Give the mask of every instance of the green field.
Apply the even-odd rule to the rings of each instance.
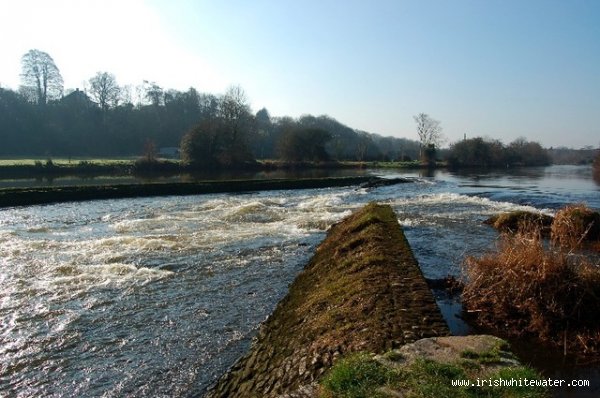
[[[37,162],[44,164],[51,158],[53,164],[66,166],[71,165],[77,165],[83,161],[91,163],[95,165],[111,165],[127,163],[131,163],[138,159],[137,157],[111,158],[93,158],[79,157],[67,158],[59,157],[55,158],[43,157],[29,157],[25,158],[0,158],[0,166],[33,165]]]
[[[82,162],[87,162],[94,165],[103,166],[130,164],[141,158],[138,156],[115,158],[74,157],[71,158],[65,157],[35,157],[0,157],[0,167],[7,166],[13,166],[34,165],[37,161],[45,165],[50,158],[53,164],[59,166],[75,166]],[[350,167],[362,167],[391,168],[417,168],[423,165],[417,161],[403,162],[379,162],[367,161],[363,162],[351,161],[340,161],[339,165]],[[275,160],[258,160],[259,163],[285,164],[286,163]],[[178,162],[178,160],[170,158],[169,159],[157,158],[160,160],[166,160],[172,162]]]

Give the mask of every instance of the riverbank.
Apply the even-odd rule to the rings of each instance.
[[[372,397],[385,398],[412,397],[416,398],[445,397],[477,398],[484,397],[507,398],[521,397],[536,398],[548,398],[553,384],[534,370],[524,365],[515,357],[506,341],[492,335],[472,335],[468,336],[452,336],[425,338],[380,355],[365,353],[356,354],[342,359],[330,370],[315,389],[301,398],[357,398]],[[530,380],[529,385],[522,383],[525,379]]]
[[[309,161],[291,162],[276,160],[260,160],[229,167],[224,167],[207,170],[195,168],[174,159],[160,159],[149,161],[141,159],[92,159],[88,160],[58,159],[1,159],[0,164],[0,178],[7,179],[46,178],[55,178],[71,176],[77,177],[118,176],[169,176],[185,174],[191,175],[213,173],[242,173],[280,170],[285,171],[363,169],[370,168],[405,169],[442,168],[446,166],[442,162],[435,165],[426,164],[417,161],[403,162],[349,161],[337,161],[315,162]]]
[[[72,201],[78,201],[140,197],[221,193],[232,193],[277,190],[322,188],[358,185],[362,184],[367,187],[371,184],[376,184],[384,179],[371,176],[312,178],[290,179],[238,180],[165,183],[126,184],[90,186],[76,186],[33,188],[16,188],[0,189],[0,207],[22,206]]]
[[[410,247],[391,207],[386,205],[369,204],[332,227],[308,264],[291,285],[288,293],[261,328],[248,354],[241,358],[220,380],[208,394],[209,398],[253,396],[269,397],[295,392],[316,381],[343,355],[361,351],[380,353],[426,337],[449,335],[449,330],[417,264]]]

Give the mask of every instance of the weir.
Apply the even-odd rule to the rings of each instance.
[[[263,323],[248,353],[237,361],[207,394],[206,398],[229,397],[253,397],[300,396],[328,370],[339,357],[354,352],[362,351],[380,353],[423,338],[448,335],[449,330],[419,268],[416,260],[393,211],[390,206],[371,203],[330,228],[326,238],[318,247],[313,257],[292,284],[286,297],[280,301],[272,315]]]
[[[283,179],[229,180],[224,180],[189,182],[124,184],[83,186],[68,186],[29,188],[10,188],[0,189],[0,207],[22,206],[63,202],[160,196],[181,195],[192,195],[222,193],[234,193],[292,189],[307,189],[349,186],[362,184],[366,187],[392,183],[411,182],[411,180],[403,179],[384,179],[372,176],[356,176],[354,177],[338,177]]]

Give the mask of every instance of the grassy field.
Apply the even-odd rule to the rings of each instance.
[[[107,158],[85,157],[36,157],[0,157],[0,167],[21,166],[33,165],[37,162],[41,162],[44,166],[49,159],[57,166],[77,166],[82,162],[86,162],[93,165],[104,166],[130,164],[141,158],[138,156]],[[325,164],[330,165],[336,164],[337,166],[355,168],[365,167],[382,168],[398,168],[402,169],[423,167],[422,163],[418,161],[400,162],[387,162],[367,161],[363,162],[355,161],[348,161],[317,163],[308,161],[306,162],[298,162],[304,166],[312,164],[316,167],[321,167]],[[287,164],[283,161],[272,159],[265,160],[257,160],[260,164],[269,165],[280,167]],[[179,159],[169,159],[157,158],[157,160],[175,162],[179,162]],[[437,164],[437,166],[445,166],[442,164]]]
[[[82,157],[64,158],[60,157],[56,158],[40,157],[29,157],[25,158],[0,158],[0,167],[5,166],[12,166],[33,165],[37,162],[44,164],[51,158],[53,164],[62,166],[77,165],[81,162],[88,162],[95,165],[111,165],[127,163],[131,163],[138,159],[137,157],[111,158],[90,158]]]

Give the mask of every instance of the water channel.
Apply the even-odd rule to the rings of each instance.
[[[493,247],[498,233],[481,222],[497,212],[521,209],[550,213],[568,203],[583,203],[600,210],[600,187],[591,178],[591,167],[553,166],[544,168],[456,174],[445,171],[431,173],[370,170],[375,175],[414,177],[414,183],[367,189],[357,187],[192,196],[108,200],[0,209],[0,396],[31,397],[136,396],[163,396],[176,397],[199,396],[246,350],[261,321],[268,316],[332,224],[372,200],[392,204],[425,275],[431,279],[459,273],[463,257]],[[454,303],[445,302],[445,314],[452,321]],[[465,332],[459,321],[453,325],[455,333]]]

